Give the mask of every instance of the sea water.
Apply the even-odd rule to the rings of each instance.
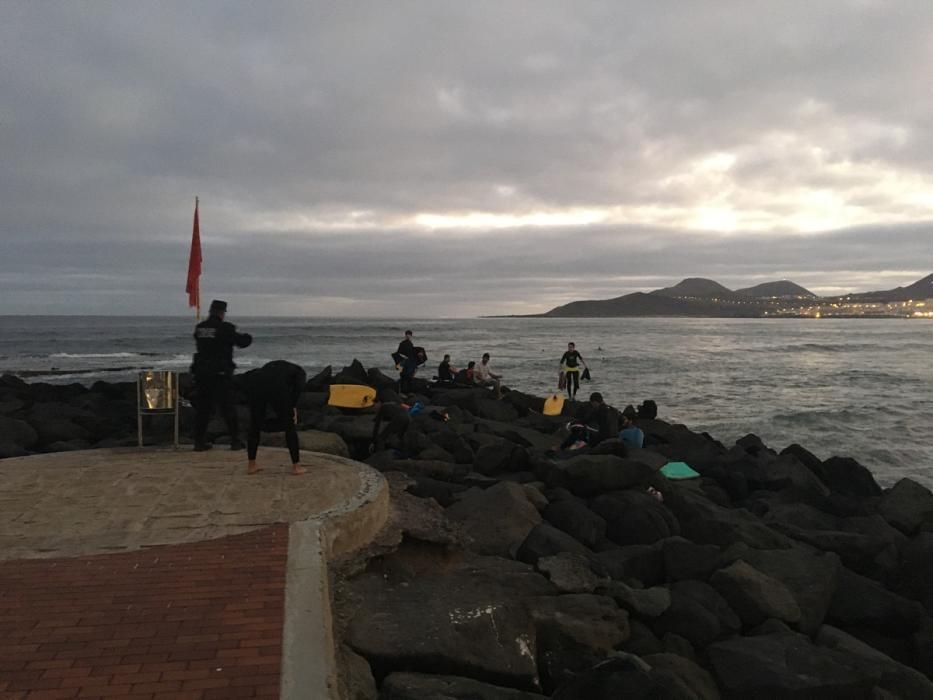
[[[489,351],[493,370],[504,375],[505,385],[542,396],[556,391],[560,357],[573,340],[592,372],[592,381],[582,383],[580,393],[601,392],[607,402],[620,408],[650,398],[658,402],[660,418],[709,432],[727,445],[751,431],[778,450],[792,443],[799,443],[821,458],[837,455],[852,456],[873,470],[880,482],[887,485],[906,475],[933,486],[933,362],[933,323],[922,320],[815,319],[549,319],[535,318],[424,320],[265,319],[228,317],[255,338],[252,346],[235,354],[240,371],[277,359],[288,359],[304,366],[310,376],[329,364],[337,370],[354,359],[392,373],[391,356],[407,327],[414,331],[416,344],[425,347],[430,358],[420,376],[430,379],[443,354],[448,352],[457,368]],[[30,380],[62,383],[128,380],[140,369],[187,369],[191,359],[193,320],[189,318],[0,316],[0,372],[12,372]]]

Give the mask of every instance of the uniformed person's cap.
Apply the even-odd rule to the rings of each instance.
[[[219,311],[226,312],[227,308],[227,302],[222,300],[216,300],[216,299],[211,302],[210,307],[210,311]]]

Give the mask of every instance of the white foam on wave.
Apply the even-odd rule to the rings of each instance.
[[[52,353],[48,358],[67,359],[100,359],[123,358],[135,358],[145,356],[139,353],[127,352],[118,352],[114,353]]]

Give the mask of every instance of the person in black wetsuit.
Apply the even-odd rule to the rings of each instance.
[[[438,383],[445,384],[452,384],[458,372],[456,368],[452,367],[450,363],[450,354],[445,354],[442,361],[438,367],[437,376]]]
[[[376,412],[372,440],[373,451],[380,451],[385,448],[387,441],[391,438],[396,438],[401,447],[404,436],[411,422],[411,418],[406,407],[400,402],[394,392],[381,391],[379,401],[375,404]],[[387,422],[387,427],[380,435],[380,430],[383,422]]]
[[[410,330],[406,330],[404,339],[400,342],[396,352],[392,356],[400,373],[398,388],[400,393],[404,393],[408,391],[411,378],[413,378],[418,366],[418,360],[413,342],[413,332]]]
[[[247,333],[239,333],[234,325],[224,320],[228,303],[221,300],[212,300],[208,319],[198,324],[195,329],[196,350],[191,368],[195,386],[195,451],[209,450],[213,446],[206,441],[206,431],[215,404],[219,406],[226,423],[231,441],[230,446],[232,450],[243,449],[243,443],[239,440],[237,418],[233,400],[234,396],[233,377],[235,366],[233,359],[233,347],[246,348],[252,343],[252,336]]]
[[[247,395],[250,411],[250,425],[247,444],[248,474],[254,474],[262,470],[255,462],[262,430],[269,432],[284,431],[287,446],[290,453],[293,475],[304,474],[306,470],[300,465],[299,443],[296,429],[297,419],[297,406],[307,380],[306,372],[298,365],[283,360],[271,361],[259,369],[250,371],[238,378],[237,384]],[[276,418],[271,421],[267,420],[267,411],[270,407]]]
[[[569,398],[573,400],[579,388],[580,368],[581,362],[585,369],[587,366],[582,356],[575,348],[575,344],[571,341],[568,345],[568,349],[562,356],[560,362],[562,371],[564,372],[566,380],[566,388]]]
[[[590,446],[594,446],[606,439],[614,437],[610,423],[610,410],[608,405],[604,403],[602,395],[598,392],[595,392],[590,395],[589,405],[582,416],[582,422],[596,430],[595,434],[591,433],[588,441]]]

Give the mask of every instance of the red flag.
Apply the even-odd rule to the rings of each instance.
[[[198,200],[196,197],[196,205],[194,215],[192,239],[189,260],[186,290],[188,295],[189,307],[193,307],[197,308],[199,316],[200,310],[200,304],[199,281],[202,269],[202,260],[199,227],[198,204]]]

